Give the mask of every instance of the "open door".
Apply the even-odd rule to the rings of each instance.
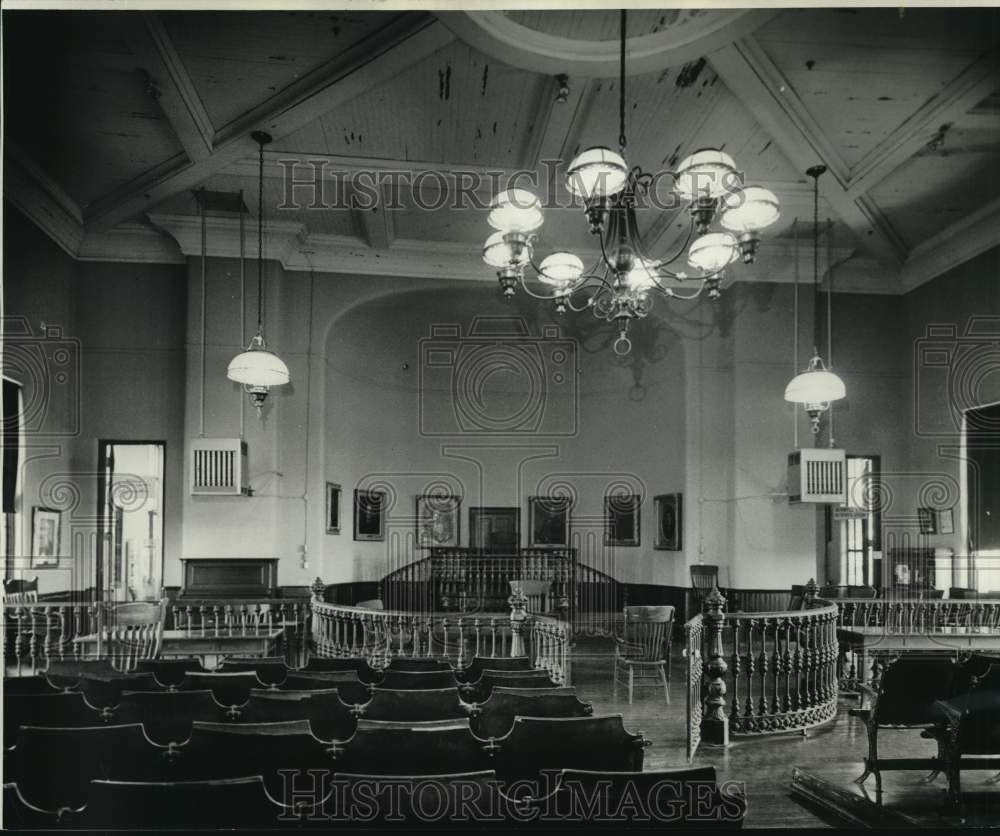
[[[98,493],[100,523],[96,582],[99,598],[108,601],[155,601],[161,597],[163,570],[163,498],[165,446],[163,442],[101,441],[99,448],[99,476]]]

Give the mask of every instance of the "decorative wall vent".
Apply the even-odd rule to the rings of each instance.
[[[201,496],[210,495],[250,495],[251,491],[248,482],[247,443],[239,438],[198,438],[191,441],[191,457],[190,461],[191,495]]]
[[[846,451],[838,449],[802,449],[789,454],[788,459],[788,493],[790,503],[806,503],[844,505],[847,500]]]

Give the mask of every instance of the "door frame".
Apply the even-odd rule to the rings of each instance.
[[[106,490],[105,475],[107,467],[107,459],[105,451],[108,445],[121,446],[158,445],[162,450],[163,477],[161,481],[161,517],[160,524],[161,560],[160,569],[161,589],[164,575],[166,548],[166,531],[167,497],[166,486],[168,446],[165,439],[103,439],[98,439],[97,496],[97,547],[95,556],[94,597],[96,601],[104,601],[104,564],[106,545],[105,533],[111,521],[106,515],[105,496]]]
[[[481,533],[479,529],[479,521],[480,517],[492,514],[503,513],[513,517],[515,537],[514,553],[519,553],[521,549],[521,510],[519,506],[470,506],[468,510],[469,536],[470,549],[486,553],[486,546],[481,541]]]

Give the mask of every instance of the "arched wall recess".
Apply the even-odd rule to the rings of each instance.
[[[521,24],[502,11],[456,11],[437,13],[437,17],[462,41],[502,62],[535,72],[554,75],[562,72],[577,77],[601,78],[618,76],[619,68],[619,41],[615,38],[608,40],[586,40],[556,36]],[[629,76],[650,73],[698,59],[747,35],[776,15],[781,9],[690,9],[673,24],[658,32],[629,38],[627,42],[627,65]]]

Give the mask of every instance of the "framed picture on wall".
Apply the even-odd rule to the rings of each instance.
[[[953,508],[948,508],[937,511],[937,529],[939,534],[954,534],[954,529]]]
[[[425,494],[416,496],[417,540],[417,548],[444,547],[457,547],[460,543],[460,508],[461,498],[455,495],[433,494]]]
[[[340,534],[340,515],[341,485],[327,482],[326,487],[326,534]]]
[[[385,537],[385,518],[387,499],[385,492],[362,489],[354,489],[354,540],[359,541],[383,541]]]
[[[680,551],[682,547],[682,527],[683,523],[682,508],[682,493],[672,493],[654,496],[654,503],[657,527],[654,548],[660,550]]]
[[[605,497],[605,544],[615,546],[640,546],[640,512],[641,496],[634,494],[617,494]]]
[[[533,547],[544,546],[569,546],[571,499],[567,497],[543,497],[535,496],[528,498],[529,524],[529,545]]]
[[[918,507],[918,514],[919,534],[937,534],[936,515],[934,509],[923,507]]]
[[[38,567],[57,566],[59,561],[61,511],[44,507],[36,506],[32,510],[32,532],[30,564],[32,568]]]

